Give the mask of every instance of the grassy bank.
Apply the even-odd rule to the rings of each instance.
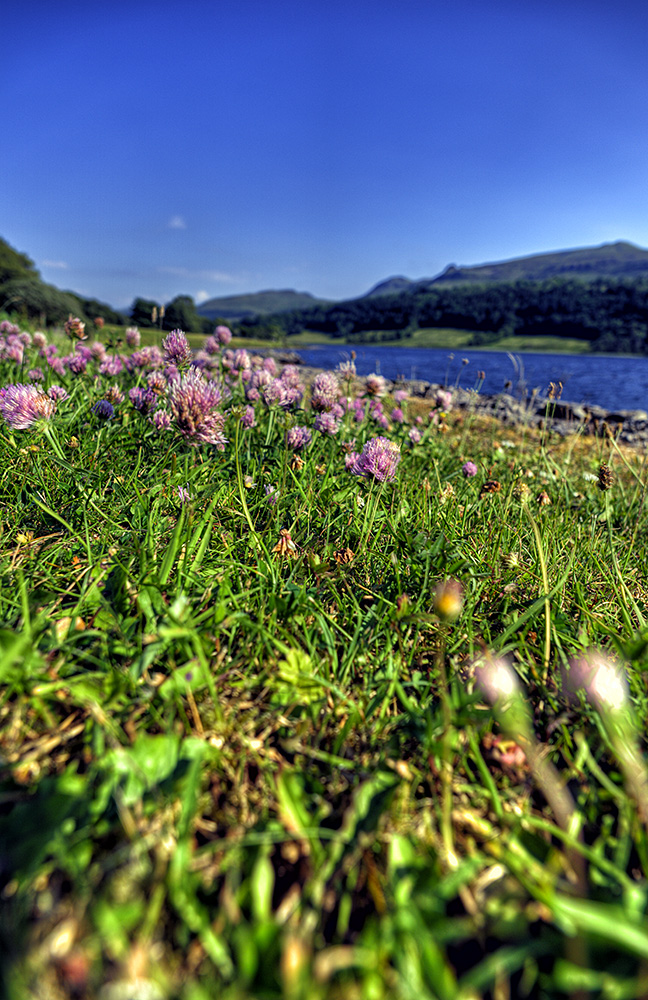
[[[510,430],[453,410],[451,396],[428,402],[380,397],[380,383],[332,383],[301,398],[294,379],[258,375],[260,365],[215,349],[205,361],[211,382],[189,374],[177,341],[167,359],[128,350],[118,362],[96,348],[83,366],[81,344],[60,365],[29,345],[22,356],[0,360],[2,547],[0,554],[1,898],[2,994],[14,1000],[81,998],[365,1000],[638,997],[648,991],[648,804],[643,742],[648,720],[646,457],[605,438],[553,438],[548,431]]]

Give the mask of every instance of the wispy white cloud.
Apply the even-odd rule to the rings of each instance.
[[[194,297],[196,302],[199,303],[206,301],[210,298],[210,293],[203,290],[201,290],[196,293]]]
[[[40,265],[40,266],[44,268],[59,269],[68,269],[68,263],[64,261],[59,261],[43,260]]]
[[[185,267],[173,266],[159,266],[157,269],[159,273],[169,274],[180,277],[205,280],[216,283],[234,284],[242,279],[232,274],[215,270],[203,269],[190,269]]]
[[[183,230],[187,228],[187,224],[185,220],[182,216],[178,215],[173,215],[170,219],[168,223],[168,228],[172,229]]]

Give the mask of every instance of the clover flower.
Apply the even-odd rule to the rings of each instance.
[[[91,409],[93,414],[103,420],[108,420],[112,418],[115,412],[112,403],[106,399],[101,399],[94,404]]]
[[[248,429],[254,427],[256,424],[256,414],[253,406],[249,405],[244,410],[240,418],[241,426]]]
[[[383,377],[375,373],[370,373],[365,380],[365,390],[370,396],[377,397],[384,395],[387,389],[387,380]]]
[[[318,374],[313,381],[311,389],[311,405],[314,410],[321,412],[330,410],[337,402],[339,395],[339,388],[337,378],[334,373],[325,371]]]
[[[171,418],[176,427],[185,439],[196,445],[202,443],[215,445],[219,450],[223,450],[227,441],[222,432],[226,418],[218,408],[224,398],[217,384],[212,381],[206,381],[200,370],[189,370],[186,374],[169,386],[168,399]]]
[[[214,330],[214,335],[220,345],[226,347],[230,342],[232,338],[232,331],[226,326],[220,325]]]
[[[192,361],[193,354],[185,333],[178,329],[171,331],[163,341],[162,345],[165,363],[176,366],[187,365]]]
[[[412,427],[409,431],[408,436],[410,441],[414,444],[420,443],[422,439],[422,435],[420,430],[416,427]]]
[[[168,413],[164,410],[159,409],[154,411],[152,415],[149,418],[153,424],[156,430],[160,433],[169,429],[171,425],[171,419]]]
[[[332,412],[328,412],[324,411],[317,414],[314,423],[314,427],[318,432],[332,436],[333,436],[339,431],[339,422]]]
[[[444,411],[450,410],[452,406],[452,393],[448,390],[440,389],[436,394],[435,401],[438,408]]]
[[[264,401],[269,405],[277,405],[284,409],[286,409],[300,400],[302,395],[301,389],[280,377],[274,379],[266,385],[262,387],[262,393]]]
[[[307,428],[302,426],[294,426],[289,429],[286,434],[286,445],[294,451],[298,451],[302,450],[310,444],[312,439],[311,431]]]
[[[52,401],[56,402],[65,400],[69,398],[67,390],[63,387],[55,384],[49,388],[47,394]]]
[[[351,469],[354,475],[369,477],[379,481],[392,481],[395,477],[397,467],[401,457],[399,445],[385,437],[379,436],[366,442],[360,455]]]
[[[471,461],[467,461],[462,467],[462,473],[466,478],[470,478],[474,476],[478,473],[478,468],[476,464]]]
[[[146,416],[154,410],[158,401],[158,397],[155,391],[149,388],[140,387],[133,387],[129,392],[129,398],[131,403],[137,411]]]
[[[56,403],[39,387],[32,384],[10,384],[0,390],[0,414],[11,429],[16,430],[21,430],[30,428],[39,421],[46,421],[50,419],[55,411]]]
[[[141,335],[139,329],[136,327],[128,327],[125,333],[126,344],[132,349],[135,349],[139,348],[141,341]]]
[[[402,424],[405,419],[403,411],[399,406],[395,406],[392,410],[390,415],[392,422]]]

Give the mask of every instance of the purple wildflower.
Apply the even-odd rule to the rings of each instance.
[[[45,334],[41,331],[36,331],[33,336],[32,342],[35,349],[40,351],[46,346],[47,342],[47,338]]]
[[[220,325],[215,328],[214,334],[219,344],[226,347],[230,342],[232,338],[232,334],[230,329],[224,325]]]
[[[321,433],[327,434],[333,436],[339,431],[339,422],[331,412],[321,412],[317,414],[314,423],[314,428]]]
[[[40,420],[50,420],[55,410],[55,402],[46,395],[40,387],[34,385],[12,384],[0,390],[0,413],[9,427],[15,430],[28,429]]]
[[[300,386],[300,373],[297,366],[288,364],[284,367],[281,373],[280,377],[283,382],[295,386]]]
[[[99,418],[103,420],[108,420],[112,418],[115,412],[112,403],[105,399],[101,399],[94,404],[92,408],[92,413]]]
[[[129,390],[129,399],[134,408],[143,415],[148,415],[155,407],[158,401],[158,396],[152,389],[139,386]]]
[[[370,396],[379,397],[385,394],[387,387],[387,382],[385,378],[375,373],[372,373],[367,376],[365,380],[365,387],[366,391]]]
[[[44,381],[44,374],[42,368],[36,367],[28,371],[28,376],[32,382],[40,382]]]
[[[100,341],[93,341],[90,346],[90,352],[93,358],[101,362],[106,357],[107,351],[105,344]]]
[[[251,359],[247,350],[243,348],[239,348],[234,352],[233,359],[233,366],[236,370],[241,371],[247,370],[251,368]]]
[[[355,464],[359,458],[359,453],[352,451],[345,455],[345,467],[347,471],[352,470]]]
[[[84,374],[87,368],[87,359],[80,353],[78,354],[73,354],[66,356],[63,360],[70,372],[75,375],[79,375]]]
[[[253,428],[256,424],[256,414],[253,406],[249,405],[244,410],[240,418],[241,424],[244,428]]]
[[[339,394],[338,380],[334,373],[325,371],[318,374],[313,381],[311,391],[311,404],[313,409],[317,411],[330,411],[337,402]]]
[[[294,426],[287,431],[286,438],[286,443],[288,447],[295,451],[299,451],[310,445],[312,438],[312,434],[308,428],[301,426]]]
[[[119,387],[115,385],[109,386],[104,395],[104,398],[114,405],[117,405],[123,403],[124,399],[123,393]]]
[[[204,352],[211,356],[218,354],[220,349],[220,345],[218,340],[215,336],[211,335],[206,337],[204,342],[203,347]]]
[[[206,381],[199,370],[190,370],[177,382],[171,384],[168,391],[169,406],[173,421],[181,434],[193,444],[205,443],[215,445],[219,450],[223,450],[227,441],[222,432],[226,417],[217,409],[222,401],[222,394],[216,383]]]
[[[178,497],[181,503],[185,503],[193,499],[189,491],[188,484],[186,489],[181,486],[178,487]]]
[[[278,499],[280,494],[276,487],[272,485],[265,485],[264,488],[268,504],[273,507],[277,505]]]
[[[158,432],[162,432],[168,430],[171,425],[171,419],[168,413],[164,410],[157,409],[149,418]]]
[[[147,385],[149,389],[158,395],[161,395],[165,393],[167,388],[167,380],[164,374],[159,371],[152,371],[147,377]]]
[[[261,388],[264,400],[268,405],[277,405],[285,409],[290,406],[301,398],[301,391],[281,378],[276,378]]]
[[[399,405],[404,402],[408,399],[408,394],[407,390],[403,389],[396,389],[393,393],[393,397],[395,404]]]
[[[55,402],[65,400],[69,398],[69,394],[65,388],[56,384],[50,387],[47,394],[48,394],[49,398]]]
[[[399,407],[394,407],[392,410],[390,415],[393,422],[401,424],[405,421],[403,410]]]
[[[274,377],[278,376],[277,375],[277,366],[276,361],[272,356],[263,359],[262,366],[263,370],[264,370]]]
[[[476,464],[471,461],[467,461],[462,467],[462,472],[465,478],[470,478],[474,476],[478,473],[478,468]]]
[[[141,335],[139,329],[136,327],[130,327],[126,329],[125,337],[127,346],[132,349],[136,349],[139,348],[141,341]]]
[[[448,390],[440,389],[436,395],[436,404],[441,410],[448,411],[452,408],[452,393]]]
[[[349,384],[356,378],[357,373],[354,360],[351,359],[340,362],[337,366],[336,371],[341,380]]]
[[[422,436],[421,432],[416,427],[412,427],[409,432],[408,436],[410,441],[414,444],[420,443]]]
[[[114,355],[106,355],[99,367],[99,372],[101,375],[112,376],[116,376],[122,372],[124,366],[121,357],[116,354]]]
[[[186,335],[183,331],[177,329],[171,331],[163,341],[162,346],[164,353],[164,361],[168,364],[178,366],[186,365],[190,363],[193,357],[192,351],[188,342]]]
[[[370,477],[379,481],[391,481],[395,478],[397,466],[400,460],[400,448],[396,443],[385,437],[380,436],[369,440],[364,446],[363,450],[351,469],[354,475]]]

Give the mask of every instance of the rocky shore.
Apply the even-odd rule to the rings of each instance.
[[[452,387],[453,408],[472,411],[483,416],[492,416],[504,424],[537,427],[543,426],[562,436],[577,432],[587,435],[614,436],[616,440],[629,445],[639,445],[648,444],[648,412],[641,410],[627,410],[609,411],[597,405],[571,402],[561,399],[550,399],[533,394],[521,399],[507,393],[488,395]],[[395,383],[394,387],[406,388],[411,396],[426,399],[433,399],[444,386],[417,380]]]

